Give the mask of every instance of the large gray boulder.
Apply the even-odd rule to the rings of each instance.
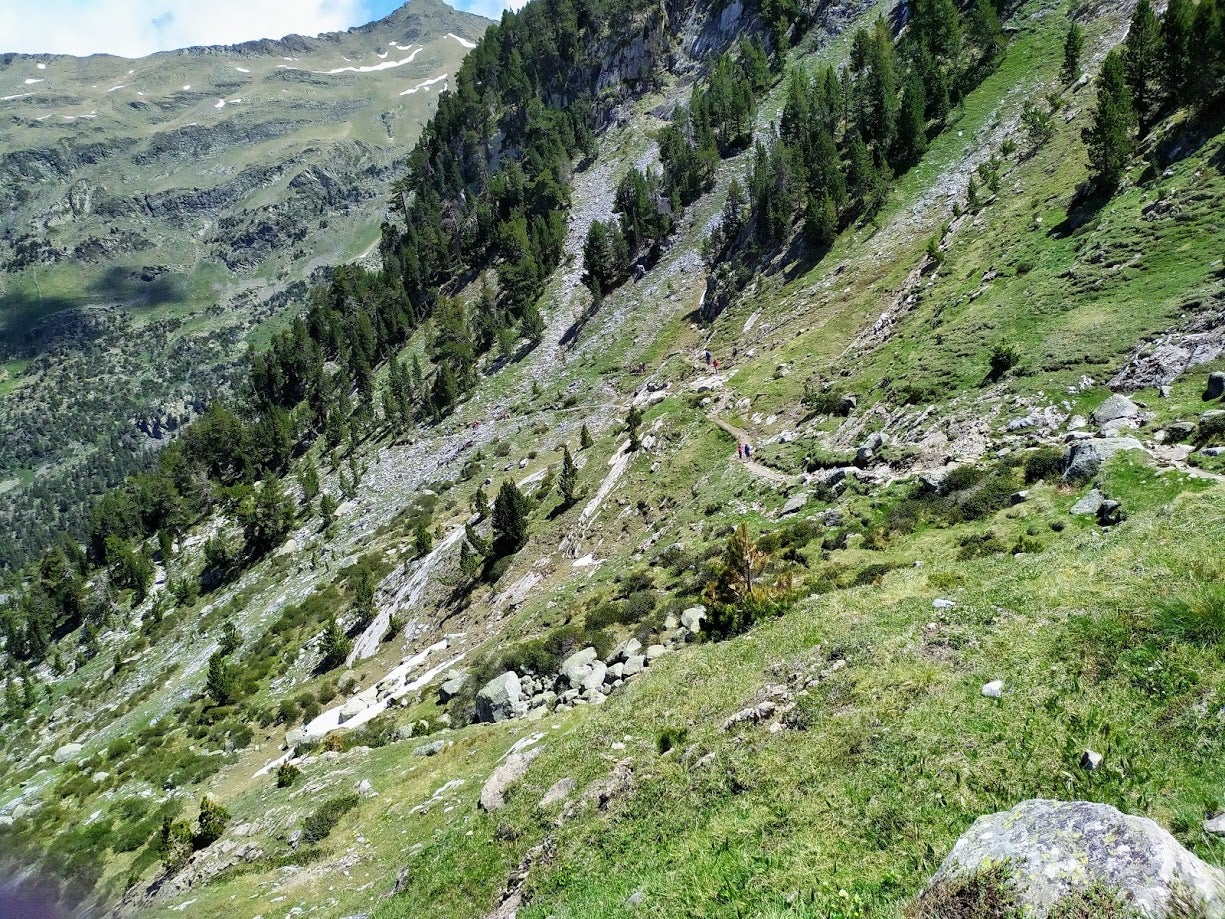
[[[1008,811],[981,817],[962,835],[928,886],[946,886],[1003,863],[1011,876],[1016,897],[1035,919],[1045,918],[1056,903],[1097,883],[1116,893],[1134,909],[1152,919],[1189,915],[1218,919],[1225,916],[1225,874],[1189,853],[1165,830],[1150,819],[1127,815],[1108,805],[1031,799]]]
[[[609,656],[608,660],[609,664],[623,663],[641,652],[643,646],[639,640],[631,637],[617,645]]]
[[[469,679],[469,674],[465,671],[458,669],[451,669],[446,672],[439,688],[439,701],[444,704],[459,694],[466,685]]]
[[[1220,398],[1225,394],[1225,372],[1220,371],[1210,373],[1203,398],[1206,400],[1212,400]]]
[[[507,757],[494,771],[487,780],[481,790],[478,806],[486,812],[497,810],[505,806],[505,793],[512,784],[522,778],[533,759],[543,750],[540,746],[526,751],[514,753]]]
[[[75,761],[80,758],[83,748],[82,744],[76,743],[69,743],[63,745],[55,750],[52,757],[54,762],[58,764],[63,764]]]
[[[560,666],[560,675],[573,687],[578,687],[591,672],[593,663],[597,660],[598,654],[594,647],[588,647],[577,652],[568,657]]]
[[[1124,396],[1116,394],[1109,397],[1094,410],[1091,417],[1094,423],[1100,426],[1123,419],[1131,419],[1138,418],[1141,413],[1140,407]]]
[[[1130,437],[1117,437],[1113,438],[1092,438],[1073,442],[1069,448],[1063,479],[1070,481],[1082,481],[1093,477],[1107,460],[1119,452],[1130,450],[1144,450],[1143,446],[1137,439]]]
[[[527,704],[522,698],[519,677],[512,671],[508,671],[491,680],[478,692],[475,707],[478,721],[490,723],[500,722],[526,714]]]

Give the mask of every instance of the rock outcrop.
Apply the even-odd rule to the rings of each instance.
[[[962,835],[928,886],[925,897],[958,881],[1002,865],[1011,878],[1013,893],[1021,907],[1038,919],[1046,916],[1057,903],[1096,884],[1115,894],[1131,908],[1152,919],[1191,915],[1214,919],[1225,916],[1225,875],[1187,851],[1165,830],[1148,818],[1127,815],[1107,805],[1084,802],[1064,802],[1038,799],[1022,802],[1011,810],[981,817]]]

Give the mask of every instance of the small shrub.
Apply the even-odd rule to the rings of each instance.
[[[968,877],[954,877],[932,885],[915,901],[904,910],[905,919],[1021,919],[1022,913],[1007,864],[1000,864]]]
[[[309,815],[304,819],[301,840],[304,844],[313,845],[327,838],[342,817],[357,806],[360,800],[359,796],[355,791],[327,799]]]
[[[296,766],[289,763],[284,763],[277,769],[277,775],[276,786],[279,788],[287,788],[292,786],[301,775],[301,770]]]
[[[685,741],[688,733],[686,728],[678,728],[666,727],[657,735],[657,750],[661,755],[673,749],[679,748]]]
[[[1024,480],[1026,484],[1032,484],[1044,480],[1051,481],[1059,478],[1063,473],[1065,466],[1065,452],[1059,447],[1043,447],[1028,454],[1025,459],[1023,468]]]
[[[973,534],[963,537],[959,542],[958,557],[963,560],[987,556],[1008,551],[1008,547],[995,532],[989,530],[980,534]]]
[[[999,342],[994,345],[989,355],[989,369],[988,380],[995,381],[999,379],[1005,374],[1019,365],[1021,361],[1021,353],[1012,345],[1005,342]]]

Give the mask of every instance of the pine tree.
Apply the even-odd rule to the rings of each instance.
[[[293,500],[285,491],[279,478],[270,475],[264,482],[249,511],[244,515],[245,534],[248,546],[253,555],[260,556],[280,545],[293,529],[295,517]]]
[[[414,531],[414,549],[416,554],[419,558],[429,554],[432,548],[433,542],[433,538],[431,534],[427,523],[423,521],[417,524]]]
[[[330,670],[344,663],[351,649],[351,641],[342,629],[333,615],[327,622],[321,639],[320,646],[323,654],[320,666],[322,670]]]
[[[1195,8],[1193,0],[1170,0],[1161,22],[1161,38],[1162,42],[1161,67],[1164,91],[1172,98],[1181,102],[1188,102],[1190,90],[1191,61],[1190,57],[1191,33],[1194,24]]]
[[[1097,105],[1091,126],[1083,131],[1083,137],[1087,147],[1092,171],[1091,184],[1100,192],[1111,192],[1116,189],[1124,174],[1134,146],[1135,116],[1127,84],[1122,54],[1115,48],[1107,54],[1098,77]]]
[[[338,508],[338,504],[335,498],[329,493],[324,493],[320,503],[320,514],[323,525],[325,529],[331,526],[335,519]]]
[[[924,87],[919,75],[912,71],[907,80],[903,94],[894,149],[893,163],[899,174],[918,162],[926,150],[927,144],[925,112],[926,102]]]
[[[224,656],[229,656],[242,645],[242,635],[232,621],[228,619],[222,624],[221,631],[221,636],[219,642],[219,652]]]
[[[584,450],[589,448],[593,445],[593,441],[587,426],[585,422],[580,429],[580,449]]]
[[[642,420],[642,414],[636,405],[631,405],[626,422],[626,427],[629,437],[629,450],[636,451],[640,449],[641,445],[639,438],[639,430]]]
[[[528,533],[527,517],[529,506],[528,499],[511,480],[502,483],[494,505],[492,514],[493,552],[496,557],[501,558],[519,551],[526,542]]]
[[[1150,0],[1138,0],[1131,21],[1123,52],[1125,76],[1136,108],[1142,117],[1147,115],[1156,102],[1160,74],[1161,52],[1160,26]]]
[[[558,483],[566,507],[573,505],[577,497],[576,492],[578,469],[572,458],[567,445],[563,450],[563,457],[561,470]]]
[[[308,455],[303,462],[299,475],[299,484],[302,489],[304,503],[309,504],[318,496],[320,489],[320,481],[318,471],[312,459]]]
[[[520,322],[520,333],[534,346],[540,343],[546,330],[544,319],[536,303],[532,301],[525,305]]]
[[[206,680],[206,691],[216,705],[222,706],[228,704],[233,700],[236,689],[236,680],[233,673],[222,652],[218,651],[210,656]]]
[[[1084,45],[1084,33],[1077,23],[1071,22],[1064,43],[1064,57],[1061,72],[1061,79],[1064,84],[1070,84],[1078,78],[1080,71],[1080,60]]]

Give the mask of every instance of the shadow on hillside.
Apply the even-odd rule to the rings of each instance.
[[[1162,137],[1155,146],[1154,167],[1164,169],[1198,152],[1225,128],[1225,106],[1214,106],[1188,119]],[[1225,150],[1219,149],[1208,161],[1219,168]]]
[[[1060,239],[1069,237],[1094,218],[1112,198],[1110,193],[1097,190],[1086,184],[1076,192],[1069,204],[1067,215],[1064,220],[1052,227],[1048,234],[1051,238]]]

